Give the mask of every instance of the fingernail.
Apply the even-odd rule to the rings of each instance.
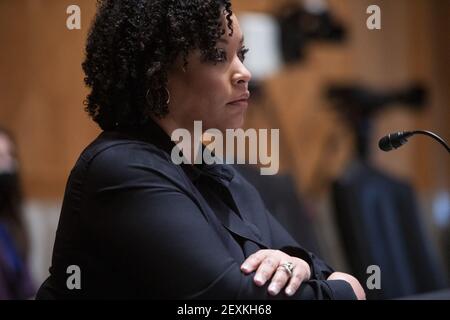
[[[262,285],[264,281],[262,280],[264,280],[261,276],[257,275],[254,279],[257,285]]]
[[[293,291],[291,288],[287,288],[286,291],[285,291],[288,296],[292,296],[294,292]]]
[[[250,266],[245,264],[241,266],[241,270],[246,271],[244,272],[248,272],[250,267],[248,267]]]
[[[268,289],[269,293],[273,295],[274,295],[278,294],[279,290],[278,286],[274,284],[271,284]]]

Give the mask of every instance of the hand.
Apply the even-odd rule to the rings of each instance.
[[[349,274],[344,273],[340,272],[334,272],[326,279],[329,280],[343,280],[349,283],[351,286],[358,300],[366,300],[366,297],[364,289],[356,278]]]
[[[247,258],[241,266],[241,269],[246,275],[256,270],[254,281],[256,285],[263,286],[271,278],[271,282],[268,288],[269,294],[276,296],[286,285],[285,292],[287,295],[292,296],[298,289],[303,281],[309,280],[311,275],[311,271],[307,262],[299,258],[290,256],[279,250],[273,250],[268,249],[264,250],[260,250]],[[294,268],[291,277],[282,265],[288,262],[293,264]]]

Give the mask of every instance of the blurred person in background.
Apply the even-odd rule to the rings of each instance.
[[[0,127],[0,300],[13,299],[24,299],[33,298],[35,291],[27,265],[28,245],[27,240],[27,236],[23,221],[22,212],[22,195],[18,170],[18,164],[15,145],[11,135],[4,129]]]

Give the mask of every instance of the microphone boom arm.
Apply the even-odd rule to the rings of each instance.
[[[393,149],[397,149],[409,140],[406,139],[416,134],[426,135],[432,138],[437,141],[446,148],[447,152],[450,152],[450,148],[444,140],[436,134],[432,132],[424,130],[417,130],[415,131],[403,131],[390,134],[380,139],[379,144],[379,148],[384,151],[389,151]]]
[[[436,134],[432,132],[424,130],[415,130],[417,131],[412,131],[412,134],[419,134],[426,135],[433,138],[446,148],[446,149],[450,154],[450,148],[446,142],[440,137]]]

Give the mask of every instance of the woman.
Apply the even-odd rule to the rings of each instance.
[[[36,292],[29,271],[27,263],[28,249],[28,241],[22,215],[22,194],[19,179],[15,145],[11,135],[4,129],[0,127],[0,300],[15,299],[27,299],[33,297]]]
[[[248,85],[251,75],[243,64],[246,51],[241,30],[228,0],[123,0],[119,1],[101,1],[96,18],[88,38],[84,68],[87,84],[92,90],[87,100],[87,111],[104,131],[83,151],[69,178],[54,247],[51,275],[39,291],[38,298],[142,298],[177,299],[300,299],[363,298],[365,293],[355,278],[341,273],[335,273],[324,263],[298,245],[265,209],[255,189],[228,165],[174,165],[170,155],[175,145],[169,137],[174,130],[183,128],[192,132],[194,120],[201,120],[204,129],[213,128],[223,130],[242,127],[249,94]]]

